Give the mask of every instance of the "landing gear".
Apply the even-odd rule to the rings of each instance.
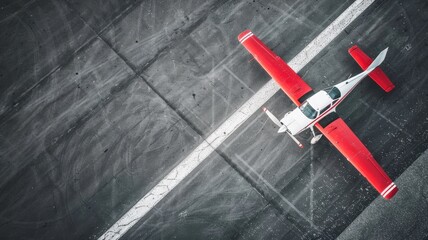
[[[321,139],[322,135],[323,134],[316,135],[314,130],[312,126],[311,128],[310,128],[314,137],[312,138],[310,142],[311,144],[315,144]]]

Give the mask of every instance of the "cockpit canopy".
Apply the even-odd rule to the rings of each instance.
[[[317,113],[319,113],[306,101],[299,107],[303,114],[310,119],[315,119],[317,117]]]
[[[333,104],[341,97],[341,93],[339,89],[336,87],[332,87],[332,88],[321,91],[311,97],[306,101],[302,103],[302,104],[299,108],[304,115],[310,119],[314,119],[332,107],[332,103]]]
[[[331,88],[328,92],[328,95],[334,100],[340,98],[341,96],[340,90],[336,87]]]

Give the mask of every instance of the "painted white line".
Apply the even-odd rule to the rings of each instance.
[[[219,146],[223,142],[280,89],[274,80],[270,80],[218,128],[163,179],[102,235],[98,239],[118,239],[122,236],[160,201],[191,172]],[[336,19],[325,29],[294,58],[289,63],[291,68],[298,72],[308,63],[337,36],[357,17],[375,1],[373,0],[357,0],[352,4]]]

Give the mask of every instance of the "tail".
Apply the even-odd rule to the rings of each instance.
[[[368,73],[367,74],[371,72],[383,62],[386,56],[388,49],[389,48],[387,48],[383,50],[375,59],[368,67],[368,68],[364,71]]]
[[[358,46],[354,45],[348,51],[349,53],[363,70],[369,71],[369,75],[373,81],[379,85],[384,91],[389,92],[394,89],[394,85],[388,77],[383,71],[380,67],[376,67],[382,62],[385,57],[387,49],[380,53],[376,60],[374,61],[361,50]],[[374,68],[374,70],[370,69]]]

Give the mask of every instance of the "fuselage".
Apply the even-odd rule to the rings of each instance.
[[[318,122],[330,113],[336,110],[336,108],[349,94],[368,73],[364,72],[357,75],[331,87],[320,91],[315,94],[302,103],[301,106],[285,114],[285,116],[279,121],[285,126],[292,135],[296,135],[305,130],[314,126]]]

